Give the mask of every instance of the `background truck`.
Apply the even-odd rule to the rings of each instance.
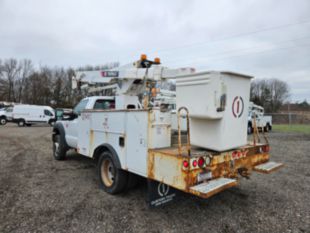
[[[264,108],[251,102],[250,102],[249,106],[248,117],[248,134],[251,134],[253,131],[254,124],[253,126],[253,120],[256,119],[256,125],[258,129],[258,130],[262,131],[267,132],[272,130],[272,116],[265,116],[264,113]]]
[[[54,109],[48,106],[30,105],[19,104],[21,105],[15,105],[12,109],[12,121],[16,123],[21,127],[26,126],[30,126],[33,124],[43,123],[47,124],[54,125],[55,121],[56,121]]]
[[[4,125],[8,122],[11,122],[12,120],[12,118],[13,106],[7,106],[1,109],[0,110],[0,125]]]
[[[6,108],[2,108],[1,110],[0,108],[0,125],[5,125],[7,123]]]
[[[181,190],[205,198],[238,184],[239,177],[249,177],[253,171],[264,173],[268,173],[280,168],[283,164],[269,161],[269,144],[256,141],[252,143],[247,142],[246,124],[247,116],[246,112],[249,102],[250,76],[229,72],[195,72],[191,69],[169,69],[160,65],[159,59],[149,60],[144,56],[131,67],[121,68],[115,70],[92,72],[90,76],[107,80],[101,90],[113,89],[114,96],[89,97],[82,100],[75,108],[70,120],[56,122],[53,129],[53,155],[56,160],[63,160],[66,156],[66,152],[70,149],[74,149],[80,154],[95,159],[98,164],[97,172],[101,188],[109,193],[114,194],[124,191],[136,176],[142,176],[148,179],[149,201],[150,206],[157,206],[173,200],[175,194],[171,190]],[[156,84],[166,79],[176,79],[177,92],[176,96],[177,114],[179,119],[184,113],[187,121],[187,130],[186,141],[182,142],[181,131],[179,126],[178,141],[176,145],[171,144],[171,111],[163,105],[154,106],[152,99],[156,98]],[[87,71],[76,74],[75,81],[79,82],[88,76]]]

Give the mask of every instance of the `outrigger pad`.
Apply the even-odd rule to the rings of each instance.
[[[225,178],[221,177],[223,178],[219,178],[212,180],[211,180],[208,182],[197,185],[190,188],[191,193],[204,198],[207,198],[221,191],[226,189],[237,185],[237,180],[228,178]]]
[[[282,167],[283,165],[284,167],[284,164],[271,161],[269,162],[258,165],[254,167],[254,171],[262,173],[268,174]]]

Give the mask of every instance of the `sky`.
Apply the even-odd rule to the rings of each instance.
[[[174,68],[181,67],[194,67],[198,70],[226,70],[248,74],[258,78],[277,78],[287,82],[290,87],[290,101],[310,101],[310,0],[241,0],[237,1],[225,0],[210,1],[206,0],[158,0],[154,1],[138,0],[125,1],[117,0],[110,1],[100,0],[0,0],[0,59],[8,58],[31,59],[35,64],[40,65],[75,67],[86,65],[101,65],[111,62],[119,62],[123,65],[138,59],[142,53],[148,54],[148,58],[160,57],[163,65]]]

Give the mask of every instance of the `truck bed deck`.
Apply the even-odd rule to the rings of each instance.
[[[240,150],[247,150],[255,148],[259,148],[264,145],[266,144],[262,143],[256,143],[255,147],[252,142],[248,142],[248,144],[240,147],[224,151],[221,151],[221,152],[203,148],[195,146],[191,146],[191,157],[198,157],[203,156],[207,154],[210,154],[214,156],[219,155],[223,153],[227,153],[231,151]],[[180,156],[179,151],[177,144],[175,144],[170,147],[163,148],[151,149],[150,150],[164,154],[171,155]],[[184,156],[188,156],[185,146],[182,146],[182,157]]]

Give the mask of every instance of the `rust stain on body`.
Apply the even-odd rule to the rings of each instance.
[[[194,148],[191,151],[191,156],[188,156],[186,148],[179,154],[179,147],[174,147],[158,149],[150,149],[148,155],[148,178],[162,182],[175,188],[187,192],[189,192],[201,197],[206,198],[215,194],[223,190],[231,187],[237,185],[237,181],[240,175],[247,177],[250,175],[256,165],[264,163],[269,160],[269,153],[262,153],[260,149],[261,145],[257,146],[247,145],[249,146],[242,147],[237,150],[227,151],[222,153]],[[218,178],[222,177],[236,179],[236,183],[224,185],[218,189],[207,194],[199,193],[193,191],[190,188],[198,184],[198,174],[211,172],[212,176],[212,180]],[[190,163],[193,159],[198,158],[203,155],[209,154],[211,160],[209,164],[202,168],[193,168],[183,169],[183,161],[187,161]],[[237,157],[233,155],[234,152],[240,154],[240,157]]]
[[[90,131],[89,140],[90,138],[89,143],[89,156],[92,157],[92,154],[91,154],[93,150],[94,142],[94,131],[92,128]]]

